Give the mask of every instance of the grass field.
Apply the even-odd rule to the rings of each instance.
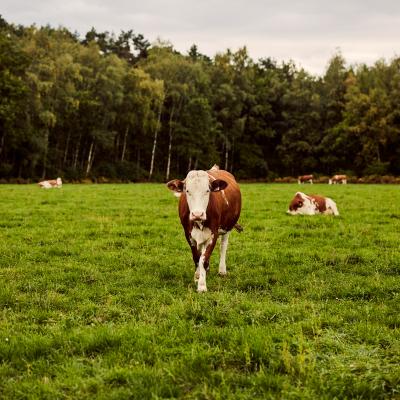
[[[331,196],[337,203],[341,216],[289,216],[285,214],[290,199],[298,189],[298,185],[242,184],[243,208],[241,222],[245,232],[231,234],[227,257],[228,277],[218,277],[218,250],[214,252],[207,281],[208,293],[198,294],[193,279],[194,268],[177,214],[177,201],[162,184],[131,184],[127,185],[66,185],[60,190],[41,190],[35,186],[0,185],[0,399],[149,399],[172,398],[205,399],[400,399],[400,186],[380,185],[317,185],[301,187],[306,192]]]

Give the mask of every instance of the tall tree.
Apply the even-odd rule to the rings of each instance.
[[[3,176],[17,172],[15,162],[9,163],[6,162],[9,155],[12,153],[17,154],[23,145],[24,131],[23,127],[20,122],[23,118],[26,105],[26,97],[28,89],[23,79],[29,60],[21,46],[21,42],[17,40],[12,28],[0,16],[0,57],[1,61],[0,66],[0,163],[1,161],[0,171]],[[18,175],[22,171],[18,168]]]
[[[177,127],[180,125],[184,109],[187,105],[190,97],[195,96],[196,90],[196,85],[201,85],[201,71],[198,66],[183,56],[174,52],[170,46],[160,45],[151,50],[147,59],[143,66],[153,77],[164,81],[165,85],[164,118],[166,130],[167,148],[165,174],[167,181],[170,176],[174,142]]]
[[[321,126],[319,110],[320,110],[320,98],[315,92],[315,79],[308,74],[303,69],[294,74],[289,86],[289,89],[285,95],[283,101],[284,110],[282,114],[287,128],[282,134],[281,143],[276,147],[282,159],[283,164],[287,173],[293,175],[317,170],[318,166],[317,145],[321,139]]]
[[[346,63],[341,53],[339,52],[329,60],[325,74],[319,83],[317,90],[321,99],[321,115],[323,136],[319,148],[320,159],[325,170],[330,174],[336,173],[338,169],[346,169],[348,157],[348,149],[344,147],[342,131],[339,126],[343,118],[343,114],[345,106],[346,82],[349,76],[349,72],[346,67]]]

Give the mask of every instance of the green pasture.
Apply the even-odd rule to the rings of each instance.
[[[243,208],[241,222],[243,233],[232,233],[227,256],[228,277],[218,277],[218,248],[213,255],[207,281],[208,293],[198,294],[193,279],[194,268],[177,214],[177,199],[161,184],[128,184],[124,185],[65,185],[62,189],[42,190],[33,185],[0,185],[0,399],[397,399],[400,395],[400,185],[304,185],[300,188],[307,193],[327,195],[337,202],[340,216],[289,216],[285,213],[290,200],[300,186],[292,184],[242,184]]]

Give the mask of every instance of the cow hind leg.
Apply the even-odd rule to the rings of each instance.
[[[330,207],[332,211],[332,214],[336,216],[339,216],[339,213],[336,205],[333,201]]]
[[[219,275],[223,276],[227,274],[226,265],[226,254],[228,246],[229,232],[225,233],[226,234],[221,235],[221,243],[220,252],[219,271]]]
[[[332,200],[331,199],[327,199],[327,210],[328,210],[330,214],[332,214],[336,216],[339,216],[339,211],[338,211],[336,203]]]

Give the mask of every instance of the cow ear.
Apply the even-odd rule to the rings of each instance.
[[[176,179],[170,181],[166,184],[169,189],[177,193],[179,193],[183,192],[184,184],[184,182],[180,180]]]
[[[215,179],[217,180],[212,181],[210,185],[211,191],[215,192],[223,190],[228,186],[228,183],[226,181],[219,179]]]

